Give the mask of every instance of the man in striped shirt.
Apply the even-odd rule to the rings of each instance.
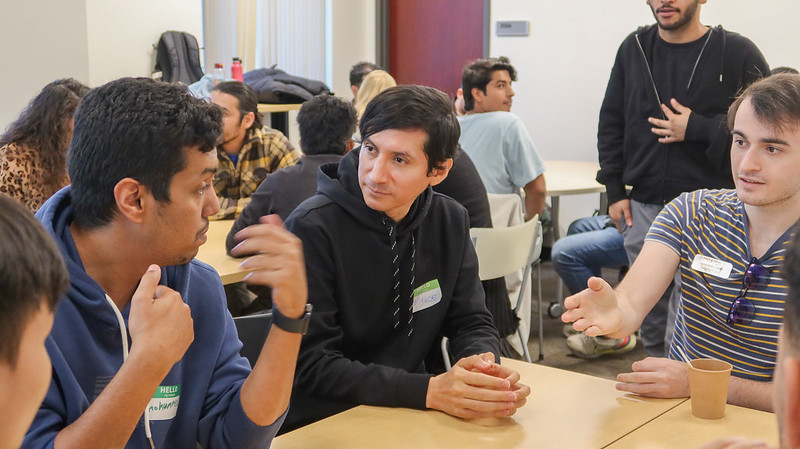
[[[708,357],[729,361],[734,367],[727,401],[734,404],[771,411],[771,384],[777,349],[778,331],[782,318],[787,286],[781,275],[781,263],[792,236],[792,227],[800,217],[800,75],[776,75],[754,83],[732,105],[728,114],[728,124],[732,134],[731,163],[736,190],[700,190],[683,194],[668,204],[651,227],[642,251],[626,277],[615,291],[600,278],[590,278],[587,290],[566,299],[567,312],[561,318],[591,336],[606,335],[616,338],[625,336],[636,330],[668,285],[676,269],[681,272],[682,290],[674,338],[667,358],[648,358],[633,364],[633,372],[620,374],[617,389],[653,397],[685,397],[689,395],[688,366],[685,362],[695,358]]]

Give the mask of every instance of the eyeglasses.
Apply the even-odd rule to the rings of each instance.
[[[755,307],[751,301],[745,297],[750,288],[763,288],[767,286],[770,278],[770,270],[762,265],[754,256],[750,261],[748,266],[745,272],[740,291],[729,310],[726,322],[729,325],[739,324],[744,325],[751,323],[755,317]]]

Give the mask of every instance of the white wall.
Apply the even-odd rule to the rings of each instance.
[[[376,41],[375,0],[330,0],[332,29],[327,34],[331,40],[330,47],[332,51],[331,70],[331,88],[336,95],[345,98],[352,98],[349,81],[349,71],[353,64],[360,61],[376,62]]]
[[[73,77],[86,84],[89,80],[85,0],[50,0],[32,1],[0,0],[0,66],[0,133],[9,125],[44,85],[58,78]]]
[[[0,0],[0,59],[3,69],[0,76],[0,129],[5,129],[44,85],[57,78],[73,77],[92,87],[123,76],[150,76],[154,65],[154,45],[163,31],[172,30],[187,31],[195,35],[202,46],[202,0],[138,0],[134,2],[119,0],[42,0],[32,1]]]
[[[623,38],[639,26],[655,22],[645,1],[631,0],[608,2],[570,1],[491,0],[491,22],[490,55],[507,55],[518,70],[518,81],[514,85],[516,94],[512,111],[521,117],[526,124],[543,158],[597,161],[596,139],[598,114],[616,51]],[[709,25],[722,24],[726,29],[738,32],[752,39],[761,49],[771,66],[787,65],[800,68],[800,28],[794,23],[800,14],[800,3],[795,0],[769,0],[758,2],[747,0],[710,0],[701,9],[702,22]],[[562,202],[561,224],[566,227],[572,219],[587,215],[597,204],[595,196],[566,197]],[[496,20],[529,20],[531,32],[528,37],[497,37],[494,30]]]
[[[168,30],[186,31],[194,35],[202,48],[203,42],[202,0],[138,0],[134,1],[116,0],[86,0],[86,9],[88,29],[89,71],[89,82],[93,87],[124,76],[149,76],[153,72],[155,60],[153,45],[156,45],[161,34]]]

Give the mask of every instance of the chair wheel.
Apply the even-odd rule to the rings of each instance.
[[[547,313],[550,318],[559,318],[565,310],[561,303],[557,302],[551,302],[548,306]]]

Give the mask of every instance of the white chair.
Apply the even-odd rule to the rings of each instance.
[[[509,293],[509,302],[512,307],[518,302],[519,292],[523,292],[522,301],[516,311],[516,315],[519,319],[519,326],[524,337],[522,341],[509,337],[508,341],[518,353],[523,354],[523,347],[527,345],[531,327],[531,288],[522,289],[523,271],[521,269],[505,276],[506,285]],[[520,188],[519,193],[505,194],[487,194],[494,228],[509,227],[524,223],[524,191]],[[534,256],[538,275],[541,269],[538,264],[542,246],[542,235],[540,231],[537,235],[537,244]],[[541,295],[540,288],[537,293]]]
[[[505,228],[471,228],[470,232],[479,261],[479,276],[481,280],[491,279],[507,275],[519,270],[523,271],[522,281],[514,308],[514,313],[518,315],[524,299],[525,292],[531,290],[528,282],[531,278],[532,265],[537,261],[541,246],[536,244],[540,233],[540,225],[537,215],[529,221],[519,225]],[[543,341],[541,305],[541,293],[538,297],[539,343],[539,361],[543,358]],[[531,362],[531,357],[527,346],[523,328],[516,330],[522,346],[522,352],[526,361]],[[542,291],[539,284],[538,292]],[[536,276],[539,281],[541,276]]]
[[[529,221],[516,226],[501,228],[470,228],[470,234],[478,257],[479,267],[479,279],[484,280],[497,278],[522,270],[523,274],[520,288],[515,303],[513,311],[517,316],[524,300],[525,294],[530,288],[527,281],[531,278],[531,269],[541,249],[539,236],[540,232],[540,225],[537,215]],[[524,333],[525,331],[521,325],[516,332],[522,344],[522,353],[526,362],[532,362]],[[541,305],[541,293],[538,298],[539,322],[539,360],[543,360],[543,339]],[[446,369],[450,370],[450,364],[447,338],[443,338],[441,346]],[[538,275],[539,284],[541,279]]]

